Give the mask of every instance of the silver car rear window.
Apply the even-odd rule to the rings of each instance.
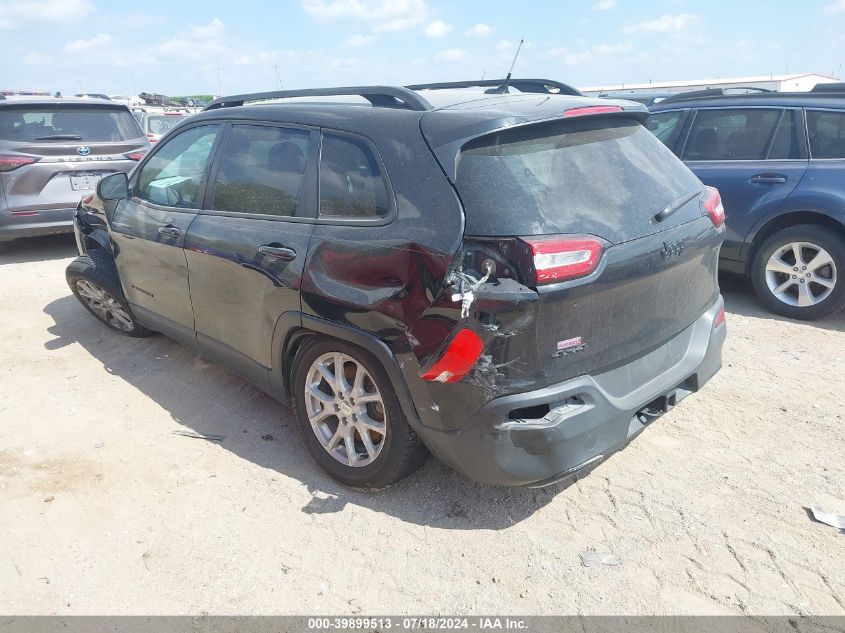
[[[24,142],[78,141],[87,142],[98,142],[121,141],[139,138],[141,134],[138,124],[128,110],[82,107],[68,107],[21,105],[0,108],[0,140]]]

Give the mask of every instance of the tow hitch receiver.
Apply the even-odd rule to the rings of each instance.
[[[656,411],[659,415],[667,412],[677,405],[677,393],[674,389],[672,392],[662,395],[644,407],[643,411]]]
[[[646,405],[636,413],[629,428],[629,438],[638,433],[649,424],[676,406],[679,399],[677,389],[675,389],[661,396],[660,396]]]

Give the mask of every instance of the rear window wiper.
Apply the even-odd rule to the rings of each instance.
[[[662,222],[693,199],[701,195],[704,192],[698,191],[685,195],[665,207],[653,217],[654,221],[658,222]]]
[[[33,140],[39,141],[44,140],[82,140],[82,137],[80,135],[66,134],[57,134],[53,135],[48,135],[37,137]]]

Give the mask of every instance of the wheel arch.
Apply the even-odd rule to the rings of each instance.
[[[747,249],[745,255],[745,270],[748,275],[754,259],[758,251],[769,237],[780,230],[800,225],[817,225],[833,230],[845,238],[845,225],[842,220],[824,211],[812,210],[804,211],[791,211],[787,213],[781,214],[767,220],[752,231],[747,240]]]
[[[332,338],[356,345],[374,355],[381,364],[390,379],[406,419],[414,428],[420,424],[420,419],[398,361],[386,343],[372,334],[363,330],[309,315],[298,313],[284,313],[277,322],[273,339],[273,366],[271,374],[271,387],[290,401],[293,396],[291,389],[292,375],[297,356],[305,343],[314,338]]]

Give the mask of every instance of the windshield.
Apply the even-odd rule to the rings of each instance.
[[[128,110],[82,107],[30,106],[0,108],[0,139],[10,141],[41,141],[45,142],[69,140],[87,142],[98,142],[121,141],[138,138],[141,134],[139,127]]]
[[[183,117],[180,115],[163,115],[159,116],[149,116],[147,125],[149,132],[155,134],[162,135],[174,128],[179,123]]]
[[[663,208],[684,196],[703,188],[697,178],[643,126],[633,119],[590,118],[581,120],[563,121],[521,127],[481,137],[466,145],[460,155],[456,184],[465,208],[467,233],[475,235],[523,235],[565,233],[588,228],[611,239],[650,232],[650,219]]]

